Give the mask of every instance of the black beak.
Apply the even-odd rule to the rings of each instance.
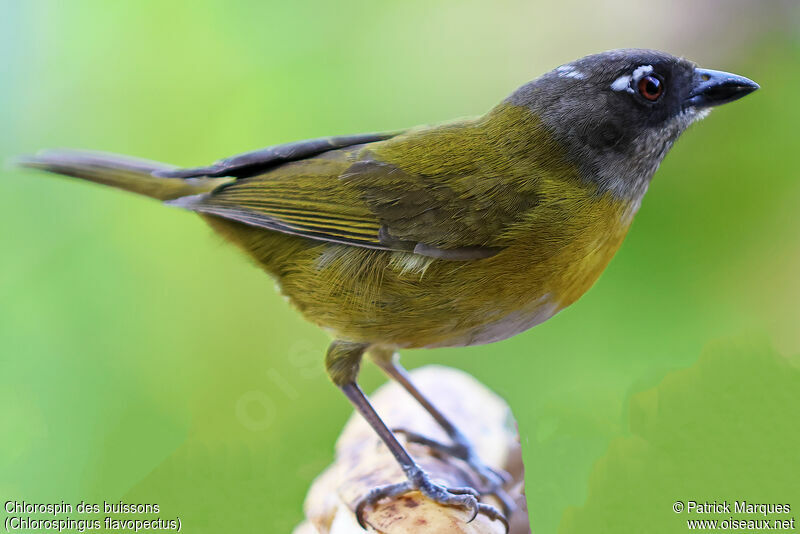
[[[747,78],[726,72],[707,69],[696,68],[693,89],[684,104],[688,107],[711,107],[734,101],[760,88],[758,84]]]

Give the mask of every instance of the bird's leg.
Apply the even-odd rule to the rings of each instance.
[[[515,507],[513,501],[502,488],[511,478],[506,472],[494,469],[485,464],[476,454],[473,446],[465,435],[439,410],[426,397],[413,383],[406,369],[400,365],[398,354],[392,351],[372,347],[369,354],[377,364],[388,376],[396,381],[413,396],[441,427],[451,440],[453,444],[445,444],[405,429],[394,429],[394,432],[402,432],[410,442],[422,444],[441,454],[451,456],[462,460],[474,470],[488,486],[483,493],[493,494],[500,500],[506,514],[510,514]]]
[[[433,483],[427,473],[421,469],[381,419],[356,381],[361,359],[369,345],[349,342],[334,341],[329,348],[326,358],[326,366],[329,375],[336,385],[340,388],[360,414],[375,431],[399,464],[408,480],[405,482],[374,488],[357,504],[356,513],[359,524],[366,529],[363,518],[363,510],[383,499],[400,495],[407,492],[417,490],[430,499],[442,505],[465,508],[471,512],[471,520],[481,513],[492,519],[501,520],[507,526],[506,518],[494,507],[478,502],[478,493],[471,488],[449,488]]]

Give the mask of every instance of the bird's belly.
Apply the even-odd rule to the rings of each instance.
[[[429,345],[428,348],[445,346],[450,347],[456,347],[487,344],[503,340],[523,332],[547,320],[557,313],[561,308],[557,301],[552,298],[549,293],[536,300],[530,307],[511,312],[499,319],[493,319],[486,323],[473,328],[455,337],[443,342]]]

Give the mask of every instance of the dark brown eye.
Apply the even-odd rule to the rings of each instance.
[[[638,83],[638,88],[639,94],[649,101],[655,101],[659,99],[663,93],[664,87],[663,81],[658,77],[654,75],[649,75],[642,78]]]

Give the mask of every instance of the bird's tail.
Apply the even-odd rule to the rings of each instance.
[[[79,178],[133,192],[164,201],[207,192],[230,180],[229,178],[166,178],[154,176],[153,172],[171,170],[173,166],[157,162],[102,152],[75,150],[44,150],[32,156],[19,157],[15,163],[21,166]]]

